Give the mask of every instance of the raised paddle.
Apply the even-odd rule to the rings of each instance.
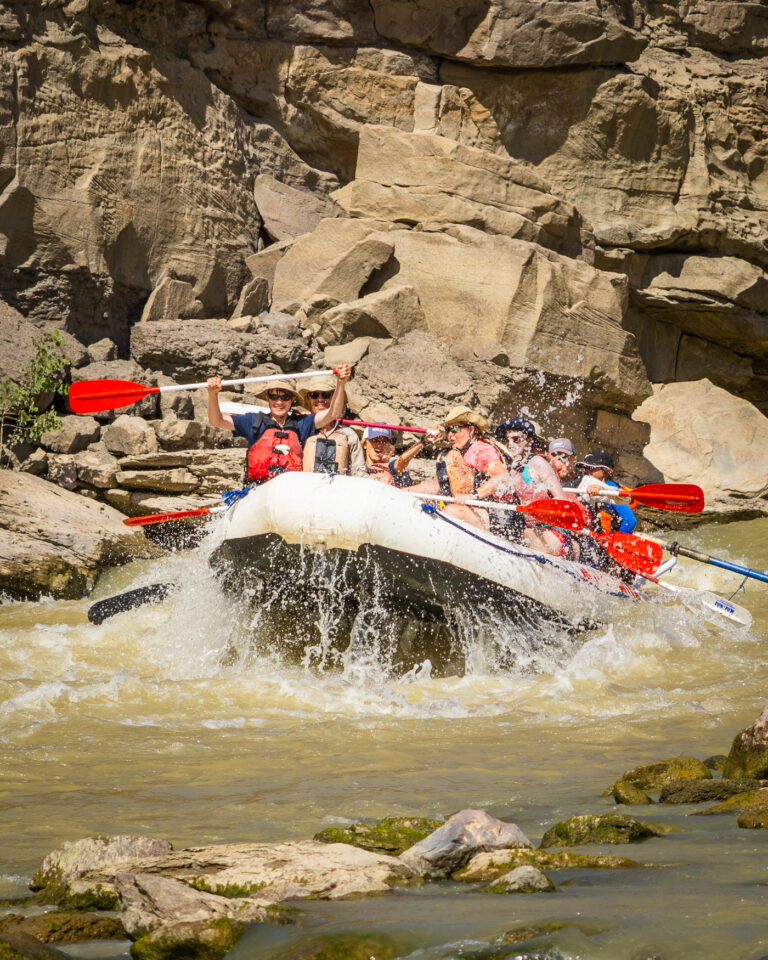
[[[675,556],[682,556],[715,566],[744,576],[761,582],[768,583],[768,574],[710,556],[698,552],[682,546],[675,542],[667,549]]]
[[[125,380],[93,380],[74,382],[69,389],[69,406],[75,414],[86,414],[114,409],[135,403],[150,395],[183,390],[193,390],[207,388],[207,382],[180,385],[148,386]],[[278,374],[266,376],[235,379],[222,381],[222,387],[251,383],[264,383],[275,380],[298,379],[334,374],[336,369],[291,374]]]
[[[463,502],[467,505],[491,509],[512,511],[528,514],[539,522],[572,530],[581,530],[584,526],[584,518],[581,510],[578,505],[571,501],[551,499],[542,499],[523,505],[508,504],[482,500],[468,500]],[[411,495],[417,498],[435,500],[447,503],[453,503],[460,502],[453,498],[437,494],[413,493]]]
[[[426,434],[428,431],[424,428],[391,424],[387,423],[369,422],[347,419],[343,419],[339,421],[342,425],[379,428],[390,430],[415,433],[420,434]],[[236,402],[224,401],[220,403],[221,412],[229,415],[251,412],[255,413],[264,412],[268,412],[268,408],[262,406],[251,404],[241,404]]]
[[[225,512],[228,508],[227,504],[220,506],[211,506],[182,511],[160,513],[134,517],[125,518],[123,521],[124,525],[131,526],[139,526],[166,522],[188,518],[197,517]]]
[[[698,485],[688,484],[673,484],[658,483],[643,485],[631,490],[618,489],[601,489],[599,494],[594,495],[599,498],[613,498],[632,499],[643,505],[674,512],[695,513],[701,513],[704,507],[704,498],[702,489]],[[585,493],[574,488],[567,488],[565,492],[574,493]]]

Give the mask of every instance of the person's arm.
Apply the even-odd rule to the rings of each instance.
[[[488,478],[478,488],[475,495],[476,499],[483,499],[491,496],[501,487],[506,484],[508,477],[508,473],[501,459],[495,459],[489,461],[483,470],[483,474]]]
[[[529,468],[531,472],[541,483],[545,485],[552,498],[559,499],[576,500],[575,495],[566,493],[561,484],[558,476],[550,462],[543,457],[537,456],[530,463]]]
[[[409,493],[423,493],[440,494],[439,482],[435,476],[429,480],[423,481],[408,488],[407,489]]]
[[[419,440],[414,443],[394,459],[394,469],[396,473],[401,474],[405,471],[410,461],[420,453],[423,449],[424,443]]]
[[[348,364],[342,363],[337,369],[336,373],[337,381],[333,396],[327,410],[319,412],[315,416],[315,429],[320,430],[342,417],[345,405],[345,387],[346,381],[351,377],[351,369]]]
[[[211,426],[232,432],[236,429],[231,415],[222,413],[220,409],[218,395],[221,389],[221,377],[212,377],[207,380],[207,390],[208,394],[207,409],[208,419]]]
[[[359,439],[353,430],[349,430],[347,434],[348,438],[349,456],[349,475],[366,479],[368,475],[366,465],[365,456]]]

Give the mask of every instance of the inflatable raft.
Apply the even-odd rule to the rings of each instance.
[[[301,658],[309,647],[343,649],[352,634],[389,635],[396,649],[394,659],[406,666],[427,657],[447,670],[462,669],[454,640],[457,622],[495,622],[545,637],[552,631],[580,632],[616,614],[612,606],[640,598],[636,590],[612,576],[582,564],[544,555],[454,520],[403,490],[366,479],[310,473],[287,473],[249,491],[223,515],[211,562],[225,588],[254,601],[255,621],[270,624],[265,636],[278,636]]]

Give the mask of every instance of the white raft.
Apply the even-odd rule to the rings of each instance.
[[[641,598],[636,590],[608,574],[579,563],[541,555],[525,547],[442,516],[405,491],[367,479],[309,473],[287,473],[251,490],[225,513],[219,533],[221,539],[211,561],[225,582],[240,590],[244,584],[260,583],[259,602],[282,591],[281,604],[285,613],[305,602],[308,576],[315,591],[323,569],[317,558],[333,559],[333,575],[343,581],[342,595],[359,605],[372,590],[413,612],[427,612],[438,619],[450,610],[469,604],[490,606],[514,620],[556,622],[569,628],[585,628],[617,614],[614,605]]]

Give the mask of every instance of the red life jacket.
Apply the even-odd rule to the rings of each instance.
[[[302,451],[298,436],[292,429],[268,428],[248,450],[247,461],[247,481],[251,483],[263,482],[281,473],[302,470]]]

